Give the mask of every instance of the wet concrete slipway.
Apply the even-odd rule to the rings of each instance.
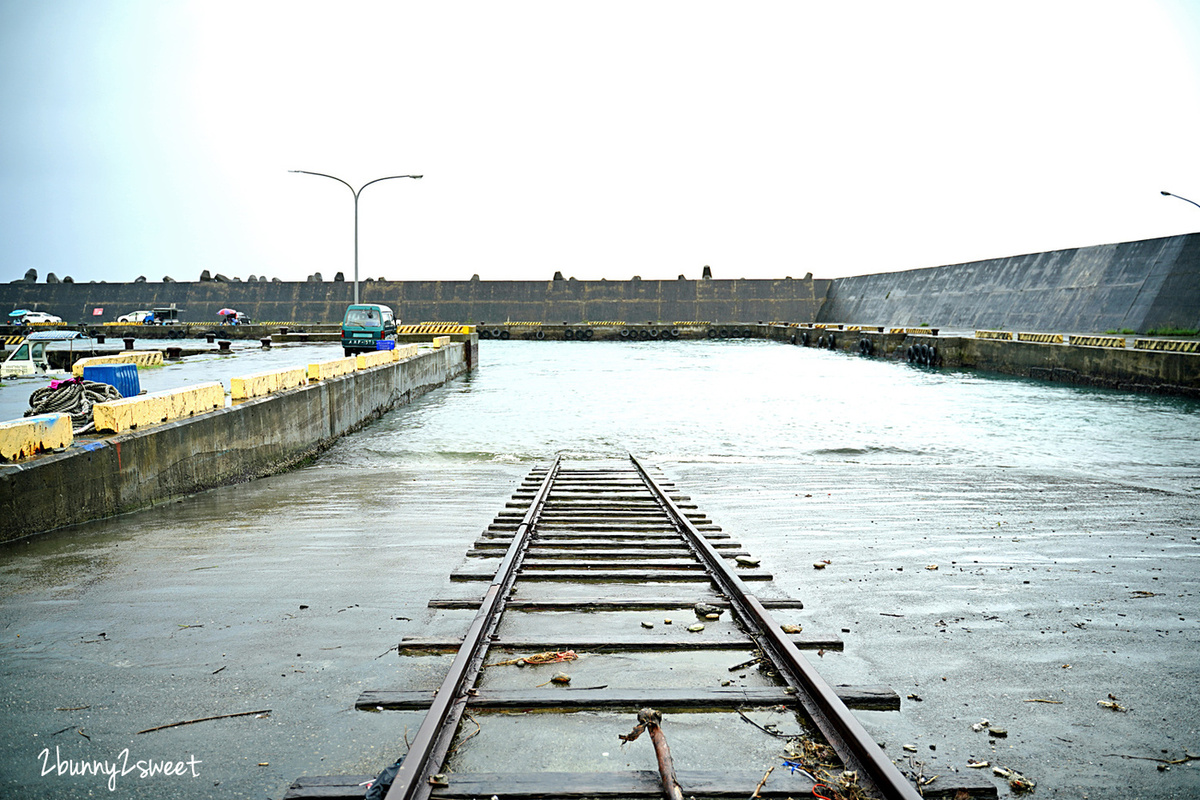
[[[392,648],[402,636],[460,636],[472,612],[429,610],[427,600],[483,591],[447,577],[531,468],[561,451],[577,459],[613,459],[630,450],[657,465],[776,576],[760,594],[802,598],[807,608],[780,617],[845,639],[846,651],[809,655],[831,683],[887,683],[904,698],[902,711],[860,714],[892,758],[925,761],[927,774],[967,771],[971,758],[1010,767],[1037,781],[1036,797],[1186,798],[1200,796],[1200,762],[1165,764],[1200,752],[1200,541],[1200,404],[1179,399],[1114,393],[926,368],[757,341],[631,344],[483,342],[478,371],[382,419],[297,471],[207,493],[121,518],[48,534],[0,547],[0,796],[278,798],[299,775],[374,774],[401,753],[421,714],[355,712],[352,704],[363,689],[437,687],[449,657],[399,658]],[[563,715],[556,724],[595,735],[593,747],[565,753],[553,731],[515,741],[509,718],[479,713],[480,731],[456,757],[467,768],[653,769],[652,748],[618,744],[632,714]],[[680,768],[764,769],[779,762],[780,746],[748,725],[704,737],[704,715],[673,715]],[[672,669],[727,671],[708,657],[686,663],[632,661],[630,677],[607,675],[602,683],[670,685]],[[55,764],[98,760],[129,769],[115,778],[59,775]],[[186,762],[183,775],[140,776],[137,762]],[[271,712],[138,733],[167,723],[265,709]],[[1008,731],[1001,739],[971,728],[984,718]]]

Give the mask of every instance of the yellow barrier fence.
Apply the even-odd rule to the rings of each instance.
[[[1061,344],[1064,340],[1062,334],[1030,333],[1017,332],[1017,341],[1040,343],[1050,343]]]
[[[1004,340],[1009,341],[1013,340],[1013,334],[1009,331],[983,330],[976,330],[974,335],[976,339],[999,340]]]
[[[93,408],[93,417],[97,432],[120,432],[187,417],[224,407],[225,394],[221,382],[212,382],[185,388],[165,391],[96,404]]]
[[[1143,350],[1177,352],[1192,353],[1200,353],[1200,341],[1189,340],[1136,339],[1134,343],[1135,349]]]
[[[1122,349],[1126,347],[1126,341],[1124,337],[1101,336],[1087,335],[1069,335],[1069,341],[1070,345],[1099,347],[1108,348],[1120,348]]]
[[[9,461],[14,461],[34,455],[39,452],[67,447],[73,442],[72,422],[70,415],[61,413],[34,416],[18,420],[0,423],[0,458]]]
[[[307,372],[309,381],[319,381],[351,373],[357,368],[356,357],[349,357],[323,362],[308,364]]]
[[[141,351],[128,351],[113,355],[90,357],[77,360],[72,367],[72,373],[75,378],[82,378],[84,366],[132,363],[140,367],[160,366],[164,363],[162,351],[157,350],[145,350]]]
[[[362,370],[392,363],[396,360],[395,350],[379,350],[355,355],[355,365],[357,370]]]
[[[249,399],[306,385],[308,379],[306,367],[298,367],[231,378],[231,398],[236,401]]]

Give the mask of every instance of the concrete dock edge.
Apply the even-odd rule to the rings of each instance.
[[[198,416],[96,440],[0,469],[0,542],[83,522],[114,516],[201,491],[281,472],[327,449],[338,438],[467,372],[477,360],[477,341],[467,341],[420,353],[417,357],[364,370],[279,393],[244,401]]]

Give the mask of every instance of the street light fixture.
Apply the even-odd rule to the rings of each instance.
[[[368,182],[356,190],[346,181],[333,175],[302,170],[289,170],[289,172],[315,175],[332,179],[341,183],[351,190],[354,198],[355,225],[354,244],[354,305],[359,303],[358,250],[358,202],[361,191],[371,184],[386,180],[402,178],[421,179],[424,175],[402,175],[382,177]]]
[[[1164,196],[1175,197],[1198,207],[1200,207],[1200,203],[1196,203],[1196,202],[1175,194],[1165,191],[1159,192]]]

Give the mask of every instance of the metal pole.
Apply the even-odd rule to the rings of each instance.
[[[421,179],[424,175],[399,175],[382,177],[368,182],[355,190],[349,183],[342,179],[328,174],[301,170],[289,170],[289,172],[315,175],[332,179],[341,183],[351,190],[354,200],[354,305],[359,303],[358,255],[358,202],[361,191],[371,184],[386,180],[402,178]]]
[[[1200,207],[1200,203],[1196,203],[1196,202],[1175,194],[1165,191],[1160,192],[1163,196],[1174,197],[1180,199],[1197,206]]]

